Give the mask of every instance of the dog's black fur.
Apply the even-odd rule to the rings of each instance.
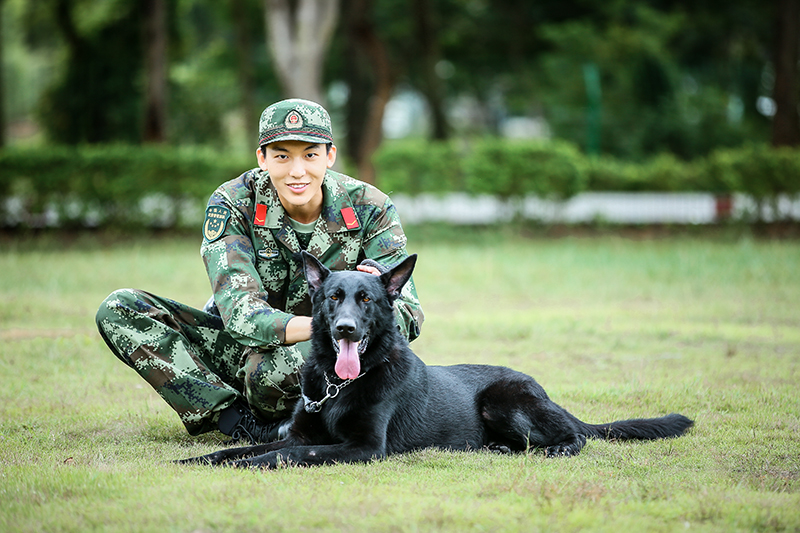
[[[287,438],[270,444],[225,450],[180,462],[200,462],[247,467],[274,467],[285,464],[311,465],[365,461],[428,447],[462,450],[474,450],[486,447],[505,452],[544,448],[547,456],[569,456],[578,454],[589,437],[609,439],[654,439],[680,436],[694,423],[679,413],[656,418],[628,420],[596,425],[584,423],[550,400],[542,387],[529,376],[504,367],[476,365],[426,366],[411,350],[396,326],[392,305],[412,273],[417,256],[411,256],[381,277],[361,272],[331,272],[311,255],[302,253],[313,304],[312,351],[302,370],[301,382],[304,399],[295,410]],[[358,343],[361,375],[350,381],[338,377],[335,368],[341,338]]]

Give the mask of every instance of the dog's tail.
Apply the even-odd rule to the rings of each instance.
[[[679,414],[673,413],[662,417],[645,419],[632,419],[612,422],[605,424],[588,424],[582,423],[586,436],[608,440],[627,440],[632,439],[649,440],[676,437],[681,435],[694,424],[693,420]]]

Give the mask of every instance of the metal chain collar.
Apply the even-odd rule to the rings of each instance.
[[[328,400],[337,397],[341,389],[342,389],[357,379],[361,377],[365,374],[363,373],[354,378],[345,380],[341,383],[337,385],[331,383],[327,374],[323,374],[327,385],[326,388],[326,395],[320,401],[313,401],[304,394],[302,396],[304,403],[304,408],[307,413],[315,413],[320,411],[324,403]]]

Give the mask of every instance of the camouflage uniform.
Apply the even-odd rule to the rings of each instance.
[[[257,167],[220,186],[208,201],[201,250],[220,317],[139,290],[121,289],[111,294],[100,307],[96,319],[101,334],[115,354],[147,380],[180,416],[190,435],[216,429],[218,413],[243,397],[257,416],[268,421],[288,416],[299,394],[299,370],[309,350],[309,342],[285,345],[285,326],[294,315],[311,316],[311,304],[300,258],[301,245],[267,173]],[[406,257],[406,239],[392,201],[375,187],[329,170],[323,179],[323,209],[305,249],[333,270],[352,270],[367,257],[389,267]],[[424,319],[412,279],[394,305],[398,328],[411,340],[417,337]],[[306,126],[315,121],[297,100],[292,102]],[[269,107],[262,117],[259,144],[271,142],[264,127]]]

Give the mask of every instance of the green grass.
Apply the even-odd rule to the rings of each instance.
[[[65,243],[56,238],[2,241],[0,253],[0,531],[628,531],[800,531],[800,242],[687,236],[634,241],[608,235],[595,238],[525,239],[510,231],[481,231],[458,237],[451,232],[411,230],[411,251],[421,254],[415,278],[427,319],[414,349],[427,362],[438,365],[465,362],[504,364],[534,375],[556,401],[587,422],[679,412],[696,419],[695,427],[683,438],[643,443],[589,442],[579,457],[551,461],[536,453],[509,456],[427,450],[373,463],[263,472],[176,466],[168,461],[208,452],[220,447],[221,434],[188,437],[177,418],[147,385],[108,351],[93,328],[95,308],[110,291],[125,286],[141,288],[200,307],[209,291],[195,238],[106,238],[89,234]]]

